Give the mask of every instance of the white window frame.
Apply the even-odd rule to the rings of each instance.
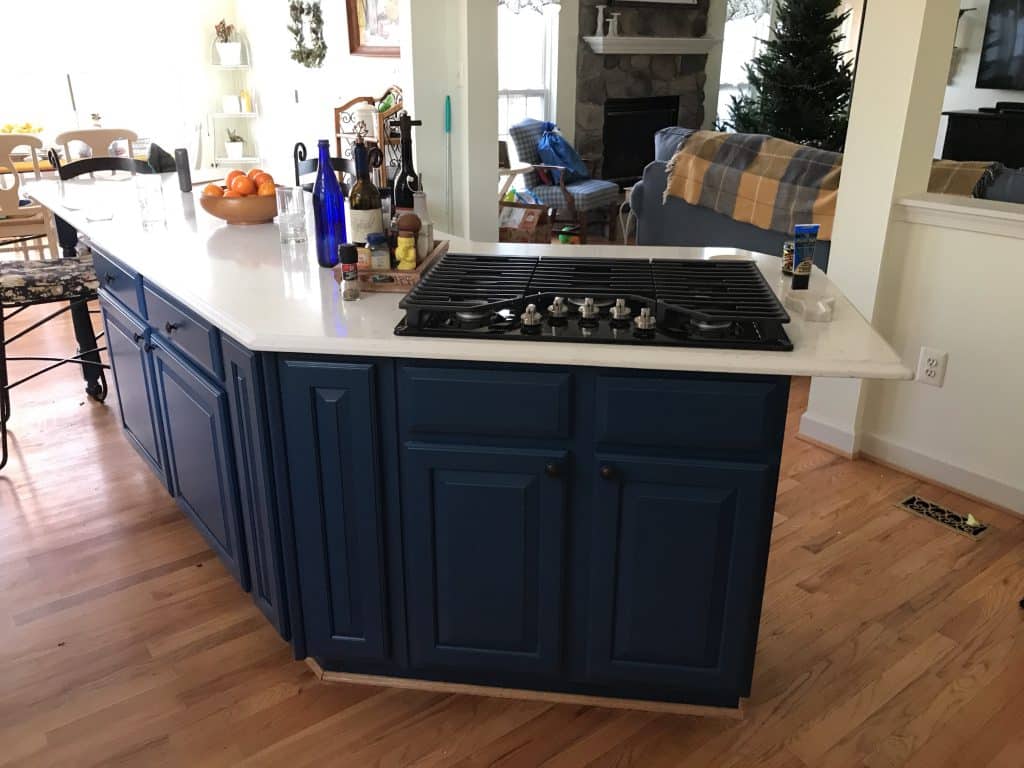
[[[543,13],[544,22],[544,44],[542,48],[544,57],[542,68],[545,76],[544,89],[498,89],[498,101],[512,97],[541,97],[544,101],[544,120],[555,122],[557,106],[558,52],[560,5],[553,4],[546,7]],[[526,13],[533,13],[536,11],[522,11]]]

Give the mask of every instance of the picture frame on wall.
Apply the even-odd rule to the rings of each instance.
[[[347,8],[350,53],[354,55],[389,57],[400,57],[399,38],[399,0],[346,0]]]

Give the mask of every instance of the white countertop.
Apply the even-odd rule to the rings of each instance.
[[[746,351],[572,343],[510,343],[497,340],[468,340],[398,337],[392,331],[404,314],[398,305],[401,294],[366,294],[357,302],[342,302],[332,272],[317,267],[314,244],[281,245],[277,225],[230,226],[206,214],[198,204],[198,191],[185,196],[178,190],[176,176],[168,175],[164,185],[166,223],[143,228],[134,183],[130,178],[84,178],[66,182],[47,180],[26,184],[25,192],[69,222],[98,246],[143,275],[249,349],[259,351],[576,365],[671,370],[867,378],[908,379],[911,375],[892,349],[819,271],[814,272],[811,282],[837,298],[832,323],[810,323],[796,317],[785,328],[795,347],[793,352]],[[524,245],[476,243],[453,238],[451,252],[636,258],[754,258],[777,293],[784,290],[779,258],[732,250],[659,247]]]

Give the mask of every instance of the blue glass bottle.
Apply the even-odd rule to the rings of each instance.
[[[320,267],[331,268],[339,263],[339,246],[346,243],[345,211],[344,196],[330,161],[329,140],[318,141],[319,161],[318,173],[313,192],[313,206],[317,257]]]

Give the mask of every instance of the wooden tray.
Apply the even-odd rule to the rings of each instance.
[[[406,293],[418,283],[429,267],[448,251],[450,241],[435,241],[432,251],[417,266],[415,270],[402,271],[397,269],[391,270],[360,270],[359,275],[360,290],[370,292],[383,292]],[[342,279],[341,264],[333,267],[335,279],[340,283]]]

